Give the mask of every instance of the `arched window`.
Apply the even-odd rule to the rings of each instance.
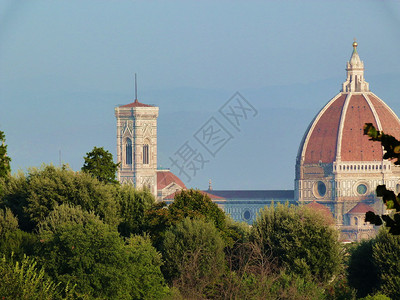
[[[149,164],[149,145],[147,144],[146,143],[143,147],[143,164]]]
[[[131,165],[132,163],[132,143],[130,139],[128,137],[126,140],[126,147],[125,151],[126,155],[126,164]]]

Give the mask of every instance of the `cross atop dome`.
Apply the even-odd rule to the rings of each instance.
[[[354,39],[353,46],[353,51],[350,59],[347,63],[346,72],[347,70],[347,77],[346,81],[342,84],[342,92],[369,92],[369,84],[365,81],[364,76],[364,64],[361,60],[358,54],[357,49],[358,43]]]

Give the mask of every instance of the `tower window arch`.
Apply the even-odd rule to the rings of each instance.
[[[127,138],[126,140],[126,144],[125,148],[126,146],[125,152],[126,156],[125,158],[126,164],[131,165],[132,163],[132,143],[131,139]]]
[[[144,144],[143,147],[143,164],[149,164],[149,146],[148,144]]]

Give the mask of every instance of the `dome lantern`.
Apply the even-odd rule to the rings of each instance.
[[[354,41],[353,44],[353,51],[350,59],[347,63],[346,72],[347,70],[347,77],[346,81],[342,84],[342,92],[369,92],[369,84],[365,81],[364,76],[364,64],[361,60],[357,51],[358,42]]]

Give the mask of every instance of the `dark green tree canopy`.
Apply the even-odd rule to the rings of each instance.
[[[17,177],[11,177],[4,193],[1,205],[4,207],[9,207],[18,219],[20,228],[27,231],[31,231],[39,223],[46,218],[51,211],[58,205],[67,203],[75,206],[80,205],[82,209],[95,212],[106,223],[115,225],[119,222],[118,209],[118,204],[115,200],[116,186],[102,183],[92,176],[84,172],[74,172],[65,166],[58,168],[51,165],[44,165],[39,169],[33,168],[29,170],[28,175],[21,174]]]
[[[60,285],[55,283],[45,274],[45,269],[37,267],[37,263],[35,259],[24,256],[21,261],[15,261],[13,256],[10,258],[3,256],[0,260],[0,294],[3,299],[20,299],[43,300],[66,299],[72,299],[73,291],[73,287],[70,286],[63,289]],[[62,297],[62,292],[66,292],[66,297]]]
[[[276,208],[272,205],[261,210],[259,215],[253,227],[252,236],[254,241],[261,243],[264,252],[271,254],[278,261],[279,265],[287,268],[288,270],[305,278],[316,278],[323,282],[327,282],[338,272],[341,259],[341,247],[338,241],[338,232],[333,228],[327,225],[322,215],[304,206],[300,207],[277,204]]]
[[[391,234],[386,228],[382,228],[378,234],[373,245],[373,260],[378,270],[379,282],[379,291],[392,299],[400,299],[400,260],[398,253],[400,252],[400,236]]]
[[[176,218],[180,220],[186,217],[197,217],[202,216],[213,223],[218,229],[223,230],[226,228],[226,217],[224,212],[210,199],[208,195],[204,194],[197,190],[189,189],[191,190],[184,190],[180,192],[175,195],[174,200],[169,207],[169,212]]]
[[[358,298],[365,297],[369,294],[371,294],[378,289],[379,285],[378,269],[374,261],[373,256],[373,246],[375,243],[375,239],[363,241],[357,244],[350,249],[350,254],[348,264],[348,281],[350,286],[356,289]]]
[[[5,136],[4,132],[0,131],[0,178],[2,177],[6,177],[10,172],[11,171],[10,164],[11,158],[7,156],[7,145],[5,145]]]
[[[116,179],[116,173],[118,169],[119,164],[114,164],[112,154],[106,150],[102,147],[94,147],[92,151],[87,153],[84,158],[85,162],[81,170],[90,174],[102,182],[109,183],[119,183]]]
[[[201,295],[204,291],[205,287],[211,282],[216,281],[223,272],[225,267],[224,254],[224,248],[225,244],[219,232],[215,227],[213,223],[205,221],[204,219],[190,218],[188,217],[170,228],[166,233],[163,243],[162,253],[165,260],[164,273],[169,281],[177,280],[180,285],[189,289],[185,294],[189,294],[195,292]]]
[[[161,241],[166,229],[180,222],[186,217],[193,218],[202,218],[207,221],[213,223],[214,225],[219,231],[227,246],[231,246],[234,242],[236,240],[240,238],[239,234],[234,230],[233,225],[230,227],[227,221],[229,218],[207,195],[198,190],[191,189],[189,190],[183,190],[175,194],[174,201],[168,206],[166,206],[165,202],[157,203],[149,210],[147,212],[146,218],[147,228],[155,242],[158,249]]]
[[[55,208],[39,225],[39,234],[40,242],[37,247],[36,254],[39,260],[51,277],[58,282],[77,284],[76,291],[82,294],[101,299],[161,299],[167,291],[160,268],[162,263],[161,256],[151,244],[150,239],[146,237],[133,236],[126,241],[120,236],[115,227],[104,223],[99,217],[78,207],[63,204]]]
[[[382,295],[387,295],[391,299],[400,299],[400,293],[399,289],[400,283],[400,259],[398,254],[400,251],[400,236],[389,233],[389,228],[381,227],[375,239],[358,243],[350,252],[350,257],[348,269],[349,284],[357,290],[357,297],[367,297],[362,299],[389,299]],[[366,295],[376,295],[376,297],[368,296]]]
[[[119,232],[124,236],[128,237],[132,234],[141,234],[145,229],[146,217],[146,213],[152,206],[155,202],[154,196],[152,194],[149,190],[136,190],[133,186],[129,185],[118,185],[118,190],[119,214],[121,218],[121,221],[118,227]]]

